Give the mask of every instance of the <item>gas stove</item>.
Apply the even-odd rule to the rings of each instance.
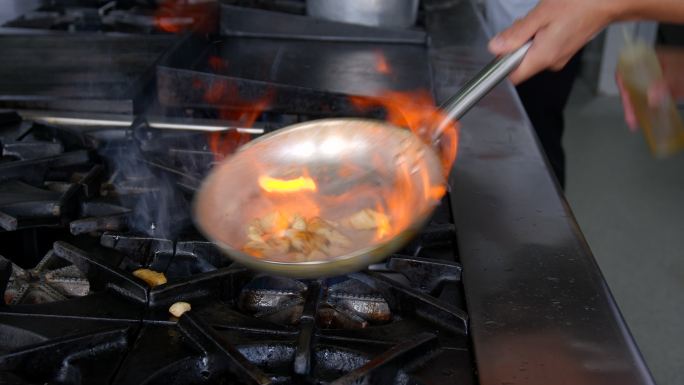
[[[396,30],[316,20],[306,16],[303,0],[164,1],[57,1],[9,23],[0,36],[0,45],[13,59],[0,64],[0,192],[0,328],[0,384],[202,384],[206,383],[255,384],[497,384],[508,383],[649,384],[653,383],[568,208],[553,181],[511,85],[501,85],[464,118],[459,155],[448,192],[428,224],[404,249],[356,274],[302,281],[261,274],[232,262],[195,230],[190,209],[193,195],[211,168],[248,141],[293,123],[340,115],[388,119],[392,113],[379,105],[359,110],[358,100],[380,100],[389,94],[424,95],[443,102],[489,59],[483,23],[469,1],[425,0],[414,28]],[[163,281],[152,282],[138,278],[141,268],[164,274]],[[176,317],[169,309],[181,301],[191,309]]]
[[[0,309],[0,324],[8,337],[0,364],[7,381],[81,383],[359,383],[475,383],[475,370],[469,346],[468,325],[450,200],[446,196],[429,225],[410,245],[381,264],[351,275],[315,280],[295,280],[259,274],[232,263],[194,229],[189,212],[192,195],[213,165],[245,142],[287,124],[322,117],[345,115],[383,117],[382,109],[360,111],[351,101],[352,97],[375,96],[380,90],[430,88],[424,31],[393,33],[414,38],[406,43],[378,42],[367,27],[346,26],[365,41],[314,42],[297,39],[273,42],[274,31],[257,41],[224,33],[217,38],[201,34],[183,35],[158,62],[155,81],[157,98],[145,116],[132,120],[88,119],[54,113],[23,120],[13,112],[6,111],[2,133],[3,158],[0,166],[0,209],[3,270],[6,306]],[[308,18],[293,13],[223,4],[221,25],[237,26],[229,20],[251,17],[276,17],[293,26]],[[167,283],[151,288],[132,273],[141,268],[163,273]],[[188,302],[192,309],[176,319],[168,310],[175,302]],[[392,78],[376,73],[375,64],[381,57],[395,70]],[[314,66],[319,74],[295,78],[295,68],[304,65]],[[221,126],[228,119],[228,128],[221,131],[191,130],[187,127]],[[266,111],[251,108],[270,94]],[[357,64],[348,68],[340,60],[352,57]],[[325,74],[336,61],[336,77]],[[174,129],[163,128],[174,120]]]
[[[153,129],[143,121],[128,129],[53,127],[20,119],[16,114],[7,111],[0,132],[3,153],[0,165],[0,245],[5,306],[0,307],[0,328],[3,338],[0,366],[5,382],[116,383],[218,383],[238,381],[249,383],[329,382],[338,383],[389,380],[396,382],[474,383],[474,369],[469,350],[467,316],[462,290],[455,231],[447,198],[421,235],[400,252],[363,272],[332,278],[304,281],[261,275],[232,263],[193,229],[189,209],[193,190],[215,160],[211,147],[212,134]],[[164,273],[168,283],[151,288],[132,273],[141,267]],[[169,313],[169,306],[179,301],[191,303],[192,310],[177,319]],[[428,369],[441,362],[451,363],[438,373]],[[177,157],[191,154],[195,162],[179,162]],[[182,171],[173,165],[186,165]]]

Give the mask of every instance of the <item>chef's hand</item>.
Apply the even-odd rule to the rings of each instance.
[[[517,84],[546,69],[561,70],[573,56],[578,51],[592,38],[616,17],[615,3],[623,0],[542,0],[527,16],[517,21],[509,28],[492,39],[489,44],[490,51],[497,55],[509,53],[533,38],[534,42],[527,55],[517,70],[512,73],[510,78],[513,83]]]

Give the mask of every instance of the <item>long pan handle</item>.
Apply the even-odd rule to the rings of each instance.
[[[445,116],[434,132],[433,137],[435,141],[440,138],[444,130],[451,122],[459,119],[496,86],[520,65],[531,46],[531,41],[511,53],[500,57],[491,62],[469,81],[452,97],[442,104],[441,108]]]

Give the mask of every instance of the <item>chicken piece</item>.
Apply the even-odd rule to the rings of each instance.
[[[313,217],[307,221],[307,229],[312,232],[317,233],[322,229],[328,228],[332,227],[326,221],[319,217]]]
[[[264,232],[273,234],[287,229],[289,227],[289,223],[286,217],[281,211],[276,211],[271,213],[260,219],[260,225]]]
[[[370,209],[364,209],[352,215],[345,220],[344,224],[356,230],[372,230],[377,228],[380,223],[388,223],[389,221],[388,217],[384,214]]]
[[[340,232],[336,230],[334,226],[329,222],[317,217],[313,217],[309,222],[308,226],[309,230],[323,237],[329,241],[333,245],[339,245],[345,247],[351,246],[351,240]]]
[[[255,220],[248,226],[247,231],[247,235],[248,239],[252,241],[263,242],[264,240],[263,238],[264,232],[259,220]]]
[[[312,250],[318,250],[326,254],[328,252],[331,242],[328,238],[323,235],[315,233],[311,233],[311,240]]]
[[[133,275],[138,278],[146,282],[150,287],[155,287],[167,283],[167,279],[163,273],[155,271],[148,269],[138,269],[133,271]]]
[[[246,253],[254,257],[259,258],[264,258],[267,254],[270,248],[265,242],[261,241],[252,241],[248,241],[243,247],[242,250]]]
[[[291,243],[288,239],[284,238],[273,238],[266,241],[268,247],[266,255],[271,256],[278,256],[286,254],[290,250]]]
[[[295,230],[302,231],[306,231],[307,229],[307,224],[303,217],[299,216],[300,215],[295,215],[292,220],[291,223],[290,228]]]
[[[306,256],[306,260],[309,261],[324,261],[329,259],[328,255],[321,251],[322,250],[314,249],[313,251]]]
[[[270,258],[283,261],[298,262],[317,260],[326,260],[332,255],[341,255],[352,243],[350,239],[336,229],[337,224],[318,217],[307,219],[297,214],[293,215],[289,221],[282,212],[277,211],[262,218],[257,218],[248,225],[247,230],[248,241],[243,247],[243,251],[257,258]]]
[[[191,306],[189,303],[185,302],[175,302],[169,309],[169,311],[174,317],[179,318],[183,315],[182,314],[186,312],[191,310]]]
[[[311,233],[305,231],[301,231],[293,229],[289,229],[284,232],[284,237],[290,241],[293,250],[307,254],[313,249],[312,238]]]

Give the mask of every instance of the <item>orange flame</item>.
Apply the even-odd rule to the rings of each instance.
[[[227,79],[215,79],[207,84],[197,78],[193,83],[193,88],[203,91],[203,100],[217,107],[220,119],[232,122],[242,127],[252,127],[263,111],[269,107],[274,96],[273,90],[268,90],[264,96],[254,100],[247,100],[242,98],[236,84]],[[219,161],[236,151],[239,147],[248,142],[251,138],[250,134],[240,133],[234,130],[224,132],[213,132],[208,135],[208,146],[215,156],[215,160]],[[227,68],[228,62],[217,56],[210,56],[207,64],[215,71],[220,72]]]
[[[361,110],[366,110],[378,107],[384,107],[387,112],[387,120],[394,125],[411,129],[414,133],[431,144],[433,129],[447,116],[437,108],[432,96],[426,91],[405,92],[387,91],[376,97],[366,97],[354,96],[350,97],[351,103]],[[437,145],[438,150],[444,171],[447,176],[457,156],[459,132],[457,122],[451,122],[445,129]]]
[[[302,176],[295,179],[286,180],[274,178],[266,176],[260,176],[258,180],[259,185],[264,191],[269,192],[286,193],[302,191],[317,191],[317,184],[311,178]]]
[[[381,242],[396,236],[408,229],[419,214],[423,214],[439,202],[446,192],[446,187],[431,175],[425,163],[427,159],[418,153],[424,150],[422,146],[409,146],[404,153],[406,159],[418,159],[414,162],[403,161],[396,164],[386,164],[380,156],[375,156],[371,161],[373,168],[383,179],[392,182],[386,185],[368,184],[354,185],[351,189],[328,194],[330,186],[323,181],[353,179],[368,170],[350,162],[343,162],[334,168],[333,175],[323,167],[310,175],[307,169],[291,170],[299,173],[284,179],[277,179],[263,174],[258,177],[258,183],[262,190],[269,194],[270,205],[264,207],[263,216],[276,210],[291,219],[295,215],[307,217],[318,216],[338,223],[345,228],[358,230],[361,235],[355,241],[357,245],[366,242]],[[420,137],[431,141],[432,130],[445,116],[437,109],[429,93],[421,91],[411,93],[387,92],[377,98],[359,97],[352,98],[352,103],[361,109],[384,107],[389,121],[398,126],[408,127]],[[458,125],[454,123],[448,125],[437,146],[445,173],[449,171],[456,157],[458,136]],[[356,213],[347,212],[349,207],[356,207]]]
[[[381,172],[394,177],[394,184],[391,189],[381,192],[378,197],[379,202],[375,206],[376,240],[381,240],[397,235],[408,227],[416,217],[416,202],[430,202],[435,205],[446,193],[446,186],[432,182],[425,168],[409,166],[408,162],[401,162],[392,170],[383,165],[379,158],[372,162]],[[431,95],[427,91],[407,92],[388,91],[377,97],[352,97],[351,101],[358,109],[365,110],[372,108],[383,107],[387,113],[387,120],[395,125],[408,128],[432,146],[433,129],[446,117],[437,107]],[[446,177],[449,173],[457,155],[458,141],[458,124],[454,122],[448,124],[437,144],[436,148]],[[416,169],[420,174],[420,183],[413,182]],[[409,159],[421,158],[406,154]]]
[[[375,220],[377,228],[375,238],[377,240],[381,240],[386,236],[391,234],[392,228],[390,222],[388,218],[385,214],[383,209],[380,203],[376,203],[376,210],[381,215],[376,215]]]
[[[385,56],[380,52],[378,52],[376,56],[376,70],[380,73],[386,75],[390,74],[391,73],[391,69],[387,60]]]
[[[210,32],[214,29],[217,22],[216,18],[215,5],[210,1],[167,0],[163,0],[154,13],[155,26],[160,30],[169,33],[181,33],[195,28],[199,32]]]
[[[225,71],[228,67],[228,61],[221,58],[217,56],[210,56],[208,60],[209,67],[214,71],[217,72]]]
[[[223,159],[227,156],[235,152],[238,148],[251,140],[251,136],[245,133],[241,133],[235,130],[230,130],[225,132],[213,132],[208,134],[208,142],[209,148],[214,155],[215,160],[219,161]]]

